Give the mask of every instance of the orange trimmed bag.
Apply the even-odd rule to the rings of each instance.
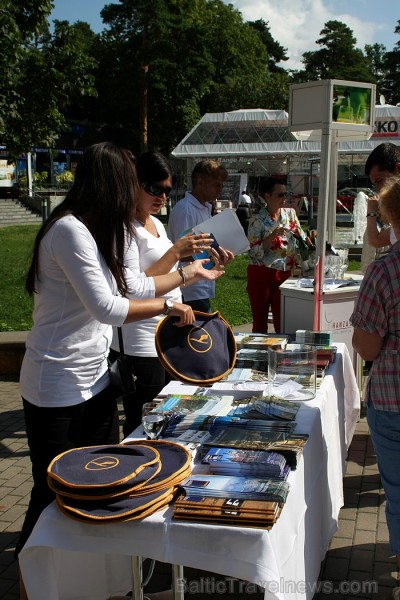
[[[236,358],[236,343],[232,329],[218,311],[211,314],[194,311],[196,322],[187,326],[179,327],[175,325],[179,318],[172,316],[168,316],[158,322],[155,337],[156,350],[160,361],[168,373],[175,379],[185,383],[203,385],[211,384],[227,376],[233,369]]]

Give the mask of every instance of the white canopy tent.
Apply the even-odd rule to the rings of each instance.
[[[246,156],[255,156],[297,154],[316,154],[320,152],[321,146],[319,141],[309,141],[310,135],[303,132],[291,133],[288,129],[288,112],[281,110],[251,109],[241,109],[236,111],[217,113],[206,113],[192,129],[172,151],[172,156],[179,158],[190,158]],[[338,153],[358,153],[367,154],[375,147],[383,141],[391,141],[400,144],[400,106],[382,105],[376,105],[375,110],[376,132],[367,140],[343,141],[338,143]]]
[[[236,173],[241,182],[235,184],[234,193],[246,187],[247,178],[253,176],[258,177],[279,174],[287,177],[289,189],[293,194],[304,195],[313,195],[313,185],[319,186],[319,165],[321,153],[321,144],[319,140],[310,140],[310,133],[289,131],[289,115],[285,110],[243,109],[230,112],[206,113],[171,153],[174,158],[183,161],[187,182],[195,163],[203,158],[216,158],[222,161],[228,169],[231,177]],[[365,181],[364,168],[366,157],[378,145],[384,141],[390,141],[400,145],[400,107],[387,105],[377,105],[375,109],[375,130],[370,139],[360,139],[337,142],[338,169],[343,187],[355,187],[353,181],[359,179]],[[234,189],[227,190],[227,196]]]

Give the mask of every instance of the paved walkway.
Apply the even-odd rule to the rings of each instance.
[[[332,540],[321,570],[320,581],[320,593],[315,595],[315,600],[335,599],[344,600],[349,598],[382,600],[389,598],[394,582],[394,562],[390,555],[384,512],[385,501],[364,414],[362,413],[350,449],[347,471],[344,482],[345,492],[345,505],[340,513],[339,528]],[[31,483],[29,457],[26,443],[18,382],[2,378],[0,385],[0,600],[18,600],[17,566],[13,558],[13,552],[28,501]],[[244,593],[238,586],[234,589],[228,588],[228,597],[243,600],[243,596],[252,596],[252,600],[260,600],[263,596],[251,589]],[[212,575],[191,570],[184,574],[190,578],[201,575],[208,577]],[[158,568],[159,581],[163,574],[163,566]],[[197,593],[192,600],[204,600]],[[212,594],[217,600],[219,594]]]

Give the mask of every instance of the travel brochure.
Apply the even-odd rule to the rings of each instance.
[[[203,457],[202,464],[208,464],[211,474],[230,475],[239,475],[257,477],[266,477],[281,480],[286,480],[290,471],[285,459],[281,454],[274,452],[218,447],[211,447]]]
[[[211,447],[223,447],[241,449],[274,451],[283,455],[292,470],[296,469],[300,457],[303,451],[304,446],[308,438],[307,434],[288,433],[284,431],[270,430],[249,430],[240,428],[228,427],[215,428],[213,432],[209,431],[187,430],[174,440],[179,443],[201,444],[201,456],[203,457]]]
[[[253,478],[229,476],[211,475],[191,475],[179,485],[188,496],[195,497],[205,497],[210,496],[216,498],[250,499],[255,500],[259,499],[264,500],[281,502],[285,502],[289,491],[289,483],[285,481],[276,481],[266,478]]]
[[[173,515],[173,519],[175,519],[213,524],[213,523],[222,524],[233,526],[240,526],[270,529],[278,518],[281,512],[283,503],[277,501],[244,499],[232,498],[220,498],[208,496],[194,496],[183,493],[176,500],[174,504]]]
[[[293,421],[300,407],[300,403],[290,402],[283,398],[264,396],[263,397],[251,395],[237,399],[232,395],[206,394],[198,393],[196,394],[169,394],[160,402],[159,406],[164,412],[171,413],[182,416],[188,415],[227,416],[246,418],[270,420],[280,420]]]
[[[252,333],[238,332],[234,334],[238,350],[244,348],[256,350],[268,350],[269,347],[273,345],[279,345],[283,348],[288,341],[288,336],[283,334],[258,334]]]
[[[229,413],[234,399],[233,395],[220,395],[216,394],[210,395],[206,395],[201,392],[197,394],[170,394],[159,403],[159,408],[168,413],[199,415],[197,414],[214,416],[219,415],[225,415]]]
[[[294,430],[296,423],[282,420],[276,421],[265,419],[247,419],[237,416],[228,415],[224,416],[197,415],[193,414],[186,415],[181,414],[176,414],[171,417],[165,430],[164,435],[165,438],[177,438],[181,439],[181,436],[192,431],[208,431],[212,433],[221,428],[238,428],[242,430],[269,431],[281,431],[285,433],[290,433]]]

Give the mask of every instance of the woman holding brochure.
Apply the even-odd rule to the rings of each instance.
[[[135,275],[144,274],[150,277],[166,274],[177,270],[184,275],[182,268],[178,268],[178,261],[187,256],[190,262],[192,255],[200,253],[206,248],[213,253],[213,257],[217,263],[222,261],[216,252],[210,250],[212,239],[208,233],[188,234],[180,238],[173,244],[167,237],[164,226],[155,216],[164,206],[171,192],[173,183],[172,170],[165,156],[155,150],[140,154],[137,160],[137,171],[140,187],[136,217],[133,223],[134,233],[126,245],[125,254],[125,264]],[[179,286],[164,295],[166,308],[163,314],[153,316],[122,327],[124,350],[129,357],[136,378],[136,391],[132,394],[123,397],[125,417],[123,432],[126,437],[140,424],[142,405],[153,400],[170,379],[159,360],[155,346],[155,332],[158,321],[169,313],[174,302],[183,302]],[[115,327],[110,355],[111,362],[117,357],[119,350],[117,331]],[[226,262],[229,257],[224,251],[222,262]]]

